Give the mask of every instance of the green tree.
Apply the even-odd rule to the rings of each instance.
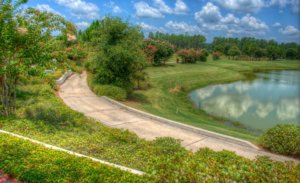
[[[240,51],[238,47],[236,46],[232,46],[228,51],[228,55],[231,56],[232,59],[236,59],[236,57],[240,55]]]
[[[154,65],[160,65],[163,63],[174,54],[174,49],[173,45],[172,45],[166,41],[160,40],[148,39],[144,41],[144,50],[147,56],[149,61]]]
[[[135,26],[131,26],[128,22],[123,22],[121,19],[112,17],[106,17],[100,21],[96,29],[90,30],[91,40],[90,42],[93,47],[96,54],[94,59],[92,61],[92,71],[95,77],[93,78],[100,84],[109,84],[121,87],[129,91],[133,89],[134,85],[136,79],[141,80],[142,72],[145,67],[146,60],[145,55],[142,49],[143,43],[143,36],[139,27]]]
[[[43,12],[30,8],[25,11],[18,10],[19,6],[27,2],[26,0],[13,1],[9,0],[1,0],[0,3],[0,77],[0,101],[1,99],[0,108],[0,113],[7,116],[14,113],[16,108],[16,91],[20,76],[24,75],[27,76],[40,73],[45,68],[50,66],[52,62],[51,61],[54,57],[52,53],[56,48],[57,41],[55,39],[52,35],[53,31],[63,31],[66,26],[66,22],[60,16],[49,13]]]

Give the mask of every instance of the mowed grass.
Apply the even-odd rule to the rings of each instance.
[[[213,118],[204,112],[195,108],[188,98],[188,93],[195,89],[209,85],[229,82],[246,79],[255,72],[260,71],[291,69],[300,69],[300,61],[237,61],[222,60],[218,61],[199,62],[196,64],[177,64],[169,61],[167,65],[158,67],[150,67],[146,70],[149,76],[150,89],[135,91],[131,99],[126,102],[126,104],[153,114],[181,122],[224,134],[255,142],[257,135],[240,128],[227,126],[224,123],[225,120]]]

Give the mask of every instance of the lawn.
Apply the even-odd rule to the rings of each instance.
[[[149,176],[147,179],[157,182],[167,182],[171,181],[186,182],[208,182],[213,180],[218,182],[239,181],[261,181],[268,182],[278,180],[292,181],[299,180],[300,165],[296,165],[292,162],[287,163],[275,162],[264,157],[253,160],[246,159],[228,151],[215,152],[208,149],[201,149],[195,153],[190,152],[181,146],[179,141],[171,138],[159,138],[153,141],[147,141],[128,131],[124,131],[107,127],[70,109],[56,96],[54,91],[48,84],[41,80],[35,78],[29,81],[26,78],[18,90],[18,109],[16,115],[10,118],[0,117],[0,129],[15,133],[70,150],[114,163],[137,169],[146,172]],[[28,162],[18,158],[19,154],[24,151],[23,147],[28,151],[35,147],[31,145],[18,145],[19,141],[18,139],[6,137],[1,137],[2,146],[0,152],[7,152],[7,148],[12,150],[10,156],[1,153],[0,169],[4,170],[6,173],[15,176],[20,180],[29,180],[21,175],[27,175],[24,167],[29,166],[31,171],[36,170],[33,168],[41,169],[33,175],[35,176],[49,176],[43,172],[49,168],[39,166],[48,156],[43,149],[38,148],[28,154],[37,153],[31,157],[40,161]],[[80,161],[73,166],[90,166],[84,161],[81,165]],[[83,173],[77,180],[84,180],[88,175]],[[64,169],[66,173],[61,175],[67,178],[72,174],[66,174],[70,170]],[[55,165],[58,160],[53,162],[47,161],[50,165],[59,168]],[[95,170],[100,171],[106,172],[106,167]],[[116,174],[117,179],[121,178],[123,174]],[[69,163],[72,164],[76,161],[71,158]],[[60,180],[59,177],[50,180]],[[94,166],[91,166],[92,172],[94,171]]]
[[[125,104],[156,115],[177,121],[224,134],[255,142],[257,135],[236,127],[230,127],[225,125],[222,119],[217,119],[195,108],[188,98],[188,93],[195,89],[209,85],[229,82],[246,79],[253,75],[256,72],[261,71],[291,69],[300,69],[300,61],[234,61],[224,60],[203,62],[199,62],[196,64],[178,64],[174,63],[174,57],[171,62],[166,65],[158,67],[149,67],[147,71],[149,78],[150,88],[146,90],[139,90],[134,92],[130,100],[128,100]]]

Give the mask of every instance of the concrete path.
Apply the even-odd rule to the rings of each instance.
[[[175,122],[165,122],[166,120],[160,120],[163,118],[155,117],[150,117],[153,115],[144,115],[144,113],[137,110],[127,110],[129,109],[113,102],[105,97],[97,97],[89,88],[86,81],[86,74],[84,73],[80,75],[75,74],[70,77],[60,86],[59,95],[68,106],[73,109],[95,119],[100,122],[106,125],[114,128],[127,129],[135,133],[140,137],[151,141],[157,137],[171,137],[182,140],[182,145],[186,148],[195,151],[202,147],[207,147],[217,151],[223,150],[224,149],[235,152],[239,155],[252,159],[259,155],[259,156],[263,155],[270,156],[272,159],[282,161],[291,160],[299,163],[300,161],[295,159],[266,152],[246,141],[245,141],[197,128],[186,125],[178,124]]]

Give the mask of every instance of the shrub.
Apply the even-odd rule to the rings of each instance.
[[[173,55],[174,51],[174,46],[172,45],[168,42],[160,40],[148,39],[144,41],[144,51],[147,56],[148,62],[154,65],[160,65]]]
[[[93,90],[97,95],[102,96],[107,96],[112,98],[116,100],[124,101],[127,97],[127,92],[123,89],[119,87],[111,85],[95,85],[93,88]]]
[[[203,61],[203,62],[207,61],[207,51],[203,49],[204,50],[187,49],[182,49],[177,52],[178,56],[182,58],[183,63],[196,63],[196,61]]]
[[[36,120],[41,120],[54,125],[63,125],[71,124],[75,121],[75,117],[73,116],[77,116],[75,113],[71,112],[63,107],[55,105],[55,104],[47,102],[39,103],[35,104],[25,107],[24,112],[25,117]]]
[[[177,53],[178,56],[181,57],[183,63],[196,63],[196,62],[198,58],[197,59],[197,54],[196,50],[192,49],[181,49],[183,50],[179,50]]]
[[[300,157],[300,127],[295,125],[292,125],[286,124],[284,125],[277,125],[274,127],[268,130],[261,136],[260,141],[261,145],[266,148],[273,152],[288,155],[294,155]]]
[[[219,60],[221,56],[221,52],[216,51],[212,53],[213,60]]]

